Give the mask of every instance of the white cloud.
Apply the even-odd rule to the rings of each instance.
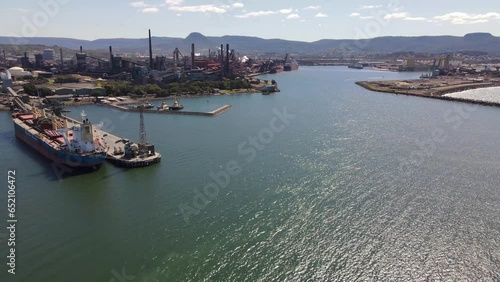
[[[280,13],[285,14],[289,14],[294,10],[290,9],[282,9],[278,11]]]
[[[360,8],[362,9],[373,9],[380,8],[383,6],[381,5],[365,5]]]
[[[320,12],[319,13],[315,15],[315,17],[322,18],[328,17],[329,16]]]
[[[178,12],[194,12],[211,13],[209,12],[216,13],[226,13],[226,9],[218,7],[215,6],[210,4],[210,5],[187,6],[171,6],[167,9]],[[174,0],[169,0],[172,1],[176,1]]]
[[[269,10],[267,11],[248,12],[248,13],[237,15],[234,16],[237,18],[246,18],[255,17],[266,16],[276,14],[289,14],[287,18],[288,20],[290,16],[292,16],[292,18],[296,18],[297,17],[291,15],[296,15],[297,15],[298,9],[297,11],[296,9],[294,14],[290,14],[294,11],[291,7],[290,9],[282,9],[274,11]]]
[[[297,14],[290,14],[285,18],[288,19],[298,19],[301,17]]]
[[[492,12],[487,13],[483,14],[472,14],[460,12],[454,12],[443,15],[434,17],[434,19],[439,21],[446,22],[453,24],[472,24],[485,23],[491,20],[496,20],[500,19],[500,13]]]
[[[175,15],[179,17],[183,15],[179,13]]]
[[[142,12],[145,13],[155,13],[159,12],[159,9],[155,7],[149,7],[151,8],[146,8],[142,9]]]
[[[244,4],[242,3],[233,3],[232,6],[234,8],[243,8],[244,6]]]
[[[360,15],[360,13],[352,13],[348,16],[351,17],[359,17]]]
[[[165,4],[168,6],[177,6],[181,5],[184,1],[185,0],[165,0]]]
[[[316,10],[321,9],[321,6],[308,6],[302,9],[309,10]]]
[[[131,1],[130,6],[137,8],[141,8],[146,7],[146,4],[144,2],[140,1],[138,2],[132,2]]]
[[[257,12],[250,12],[245,14],[239,15],[235,15],[235,17],[240,18],[247,18],[254,17],[265,16],[272,15],[278,13],[275,11],[259,11]]]
[[[394,19],[403,19],[409,16],[408,15],[408,14],[404,12],[400,13],[393,13],[385,15],[383,18],[387,20]]]
[[[404,20],[413,21],[427,21],[427,19],[423,17],[407,17],[405,18],[404,19]]]
[[[360,16],[359,18],[363,20],[375,19],[374,18],[373,16],[372,16]]]

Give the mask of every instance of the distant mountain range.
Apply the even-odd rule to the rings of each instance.
[[[208,37],[198,33],[191,33],[187,38],[153,37],[153,47],[155,53],[162,53],[171,54],[176,47],[188,56],[192,43],[196,44],[196,52],[205,52],[209,49],[216,50],[220,44],[230,44],[230,48],[240,53],[276,53],[317,54],[339,50],[373,53],[415,52],[422,53],[436,53],[466,51],[481,51],[500,55],[500,37],[496,37],[488,33],[471,33],[462,37],[452,36],[389,37],[379,37],[371,39],[354,40],[336,39],[326,39],[313,42],[305,42],[276,39],[264,39],[256,37],[237,36]],[[83,40],[68,38],[33,37],[23,39],[22,44],[39,44],[49,46],[58,46],[73,49],[79,49],[81,45],[86,50],[93,50],[106,49],[111,45],[116,52],[136,52],[145,53],[148,49],[148,38],[134,39],[119,38],[113,39]],[[0,44],[11,44],[18,41],[8,37],[0,37]]]

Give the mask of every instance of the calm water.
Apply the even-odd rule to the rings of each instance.
[[[13,127],[7,113],[0,113],[0,166],[5,178],[7,168],[17,169],[17,217],[17,275],[6,276],[6,243],[1,236],[2,263],[0,281],[330,281],[500,281],[500,109],[428,99],[369,92],[355,85],[355,80],[415,78],[421,75],[338,68],[302,68],[298,71],[266,77],[277,80],[283,92],[268,96],[257,94],[181,101],[185,106],[211,110],[225,104],[232,104],[231,110],[215,118],[161,115],[146,115],[147,136],[163,155],[162,163],[145,169],[125,170],[106,164],[93,173],[69,176],[60,181],[49,163],[14,138]],[[84,108],[92,121],[103,121],[105,129],[129,138],[138,139],[139,115],[90,106],[71,109],[74,117]],[[2,189],[0,202],[6,204],[6,190]],[[4,227],[6,219],[2,211],[0,224]],[[212,179],[214,174],[219,176],[220,186]],[[202,196],[205,187],[209,196]]]

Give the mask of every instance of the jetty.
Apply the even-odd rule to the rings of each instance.
[[[141,111],[140,120],[140,142],[136,143],[132,142],[128,139],[123,138],[104,131],[97,126],[93,127],[97,137],[98,136],[99,140],[107,150],[106,153],[106,160],[115,165],[127,168],[136,168],[149,166],[161,162],[161,154],[155,151],[155,146],[146,140],[146,133],[144,123],[144,118]],[[70,127],[80,123],[81,122],[66,116],[61,117],[65,119]]]
[[[206,112],[182,111],[178,111],[166,110],[162,111],[155,109],[141,109],[132,107],[128,107],[123,104],[98,104],[96,105],[104,106],[116,109],[121,111],[132,112],[139,112],[155,114],[159,114],[182,115],[205,116],[212,117],[217,116],[227,111],[233,107],[230,105],[225,105],[212,111]]]

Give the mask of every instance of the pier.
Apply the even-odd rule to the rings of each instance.
[[[161,161],[161,154],[154,150],[154,145],[148,143],[144,140],[139,143],[135,143],[131,142],[127,139],[114,135],[98,128],[94,124],[94,133],[106,148],[106,160],[115,165],[127,168],[136,168],[143,167],[158,163]],[[68,127],[71,127],[81,122],[65,116],[63,118],[67,121]],[[141,115],[141,134],[143,128],[143,120]],[[145,134],[140,135],[144,136]]]
[[[225,105],[221,107],[212,111],[206,112],[181,111],[165,110],[161,111],[153,109],[143,109],[142,111],[145,113],[161,114],[182,115],[205,116],[211,116],[209,117],[217,116],[227,111],[233,107],[230,105]],[[123,111],[130,112],[140,112],[140,109],[127,107],[122,104],[97,104],[99,105],[108,107]]]
[[[161,161],[161,156],[158,152],[154,152],[152,156],[139,156],[132,158],[127,158],[124,153],[118,154],[114,154],[115,149],[119,152],[126,152],[126,143],[122,141],[127,139],[125,139],[106,132],[99,129],[94,129],[104,142],[105,146],[108,148],[107,153],[106,159],[111,163],[121,167],[130,168],[143,167],[158,163]]]

